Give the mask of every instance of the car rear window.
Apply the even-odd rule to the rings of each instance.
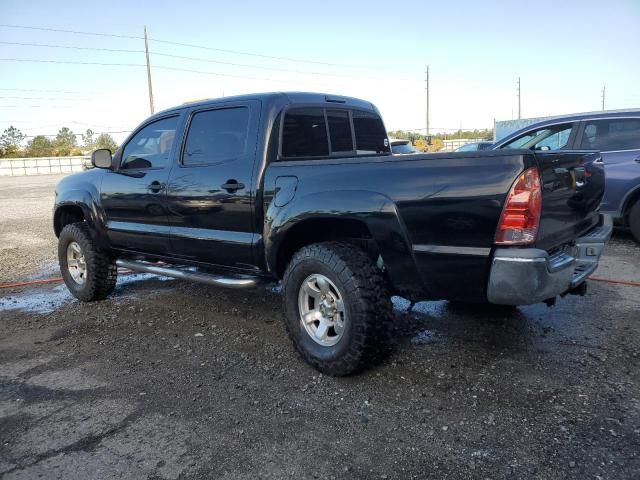
[[[390,152],[389,144],[384,126],[379,116],[370,112],[346,109],[337,109],[318,107],[301,107],[289,109],[285,112],[282,131],[281,157],[285,159],[308,158],[353,155],[380,154]]]
[[[603,151],[625,150],[640,149],[640,118],[627,119],[608,119],[587,121],[585,127],[581,141],[580,147],[586,149],[597,149]]]

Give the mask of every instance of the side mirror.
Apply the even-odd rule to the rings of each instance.
[[[94,167],[106,169],[112,169],[112,152],[108,149],[99,149],[92,152],[91,158],[91,162]]]

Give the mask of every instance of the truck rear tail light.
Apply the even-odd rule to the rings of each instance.
[[[532,167],[523,172],[516,180],[512,186],[507,196],[496,232],[495,243],[499,245],[525,245],[535,242],[538,230],[542,205],[542,197],[540,177],[536,168]]]

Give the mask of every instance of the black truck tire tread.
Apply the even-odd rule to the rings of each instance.
[[[58,253],[62,276],[67,286],[73,295],[80,300],[86,302],[101,300],[109,296],[115,288],[117,279],[117,268],[114,257],[108,253],[99,250],[95,245],[92,239],[86,221],[65,225],[59,236]],[[67,268],[66,251],[68,244],[72,241],[76,241],[80,246],[84,254],[87,267],[87,277],[84,285],[80,289],[71,277]]]
[[[283,279],[283,299],[286,330],[303,359],[318,370],[332,376],[343,376],[362,370],[371,362],[376,360],[376,356],[385,350],[385,344],[391,320],[391,303],[385,279],[369,257],[363,250],[349,243],[332,241],[313,244],[304,247],[294,254],[285,272]],[[310,260],[314,260],[324,263],[338,278],[345,290],[344,295],[349,304],[350,320],[353,328],[347,351],[342,355],[331,360],[322,360],[312,355],[298,339],[300,321],[297,307],[298,285],[293,285],[291,281],[292,273],[301,265]]]

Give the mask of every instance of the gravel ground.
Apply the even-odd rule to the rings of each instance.
[[[278,290],[271,287],[252,292],[238,292],[144,275],[123,276],[113,297],[90,305],[74,301],[62,285],[0,290],[0,478],[5,479],[58,478],[62,479],[313,478],[398,479],[403,478],[463,479],[472,478],[609,479],[640,478],[640,289],[633,287],[592,281],[586,297],[566,297],[552,309],[542,305],[521,307],[512,312],[464,308],[444,302],[422,302],[409,313],[404,299],[394,299],[397,343],[389,358],[360,375],[339,379],[322,376],[299,360],[283,331]],[[51,231],[52,188],[57,176],[0,179],[0,283],[56,275],[55,239]],[[619,235],[610,243],[597,276],[640,281],[640,248],[626,235]]]

